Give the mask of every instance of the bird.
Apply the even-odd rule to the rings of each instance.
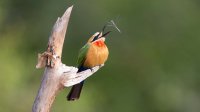
[[[78,64],[78,69],[77,73],[89,69],[93,70],[92,69],[93,67],[98,66],[104,64],[107,60],[109,55],[109,51],[105,43],[105,37],[112,31],[109,31],[105,33],[103,33],[106,26],[104,26],[102,31],[101,32],[97,32],[89,38],[89,39],[85,45],[81,48],[79,52],[77,64]],[[75,85],[74,84],[67,96],[67,100],[70,101],[74,101],[79,99],[84,82],[85,81],[83,81],[79,83]]]

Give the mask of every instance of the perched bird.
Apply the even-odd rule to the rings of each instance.
[[[85,71],[83,70],[91,69],[91,68],[105,63],[108,57],[109,53],[108,49],[105,43],[105,36],[111,32],[109,30],[107,33],[103,34],[105,27],[104,27],[102,32],[98,32],[93,35],[84,46],[80,49],[78,57],[78,72]],[[73,101],[79,99],[84,82],[85,81],[83,81],[78,84],[74,85],[71,89],[71,90],[68,95],[67,98],[68,101]]]

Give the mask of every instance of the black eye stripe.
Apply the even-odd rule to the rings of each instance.
[[[98,38],[100,34],[100,33],[96,36],[95,36],[93,40],[92,41],[92,42],[98,39]]]

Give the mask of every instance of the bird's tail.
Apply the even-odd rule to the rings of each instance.
[[[67,97],[67,100],[70,101],[78,100],[80,96],[84,82],[84,81],[81,82],[73,86],[70,91]],[[78,72],[79,72],[89,69],[89,68],[81,66],[80,66],[78,70]]]
[[[73,86],[70,91],[67,97],[68,102],[69,101],[73,101],[79,99],[81,92],[84,82],[84,81],[81,82]]]

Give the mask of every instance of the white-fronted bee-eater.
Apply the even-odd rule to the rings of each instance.
[[[108,57],[109,53],[108,49],[105,43],[105,37],[111,32],[109,31],[103,34],[105,27],[104,27],[102,32],[98,32],[93,35],[84,46],[80,49],[78,57],[78,72],[80,72],[88,69],[92,69],[94,67],[105,63]],[[84,82],[83,80],[81,83],[74,85],[71,89],[71,90],[68,95],[67,98],[68,101],[73,101],[79,99]]]

